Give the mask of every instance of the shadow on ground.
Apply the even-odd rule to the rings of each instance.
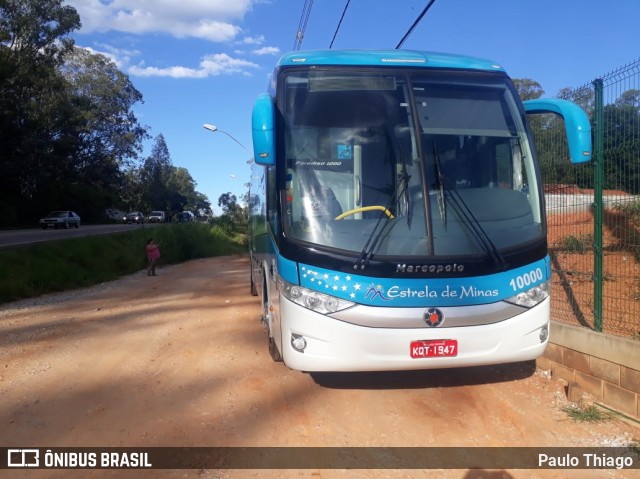
[[[362,372],[339,373],[335,372],[309,373],[316,383],[326,388],[341,389],[360,389],[371,390],[394,389],[413,389],[451,387],[506,382],[528,378],[536,371],[536,362],[532,361],[498,365],[458,368],[427,370],[404,371]]]

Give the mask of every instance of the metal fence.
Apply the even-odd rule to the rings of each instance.
[[[591,118],[594,144],[594,157],[591,163],[571,166],[560,120],[553,116],[538,115],[531,120],[545,185],[550,256],[552,261],[553,279],[551,308],[553,320],[640,340],[640,59],[574,90],[563,90],[561,96],[580,104]]]

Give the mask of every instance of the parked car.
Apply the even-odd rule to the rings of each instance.
[[[123,220],[125,224],[134,223],[138,224],[142,224],[146,221],[145,220],[144,214],[138,211],[133,211],[124,216]]]
[[[63,227],[67,229],[72,226],[76,228],[80,228],[81,219],[79,215],[72,211],[52,211],[38,221],[42,229],[46,229],[50,226],[56,228]]]
[[[164,223],[166,220],[166,216],[164,211],[152,211],[148,217],[147,220],[151,223]]]
[[[123,211],[118,209],[112,208],[107,208],[105,211],[105,215],[107,219],[119,221],[123,219],[123,217],[127,214]]]
[[[194,221],[195,217],[195,216],[192,212],[188,211],[184,211],[178,214],[178,222],[182,223],[185,222],[189,222]]]

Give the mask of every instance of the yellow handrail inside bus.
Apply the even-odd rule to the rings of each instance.
[[[347,216],[349,216],[361,212],[377,210],[383,211],[389,218],[394,218],[394,215],[386,207],[379,205],[371,205],[373,206],[368,206],[356,208],[347,211],[337,216],[334,220],[340,220]]]

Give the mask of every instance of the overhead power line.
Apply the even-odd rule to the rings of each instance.
[[[302,42],[311,11],[313,4],[313,0],[305,0],[298,28],[296,32],[296,36],[293,49],[295,51],[300,50]]]
[[[340,19],[333,37],[329,47],[329,49],[331,49],[335,40],[345,15],[350,3],[350,0],[347,0],[346,4],[343,11],[342,15]]]
[[[435,2],[435,0],[430,0],[419,16],[418,16],[412,25],[394,49],[400,49],[404,43],[415,28],[427,12]]]

